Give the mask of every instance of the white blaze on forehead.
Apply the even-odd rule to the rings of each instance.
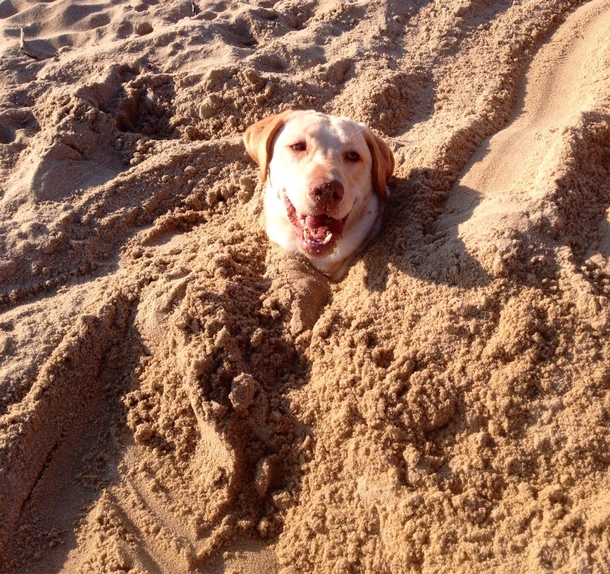
[[[356,151],[361,154],[364,160],[371,160],[369,150],[363,135],[361,126],[349,119],[329,116],[323,114],[307,112],[297,112],[287,123],[279,133],[275,145],[289,146],[302,141],[311,143],[314,147],[313,152],[331,152],[342,153],[348,151]]]

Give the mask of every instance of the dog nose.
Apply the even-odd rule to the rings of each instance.
[[[310,187],[310,197],[314,200],[316,204],[326,209],[334,208],[342,199],[344,195],[344,185],[338,180],[321,181],[313,181]]]

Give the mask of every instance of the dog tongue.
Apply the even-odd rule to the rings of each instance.
[[[340,234],[342,231],[343,225],[341,221],[332,218],[324,214],[314,216],[307,216],[305,220],[305,225],[310,235],[312,240],[323,242],[326,238],[329,232],[333,234]]]

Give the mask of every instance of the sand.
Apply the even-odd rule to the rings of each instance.
[[[610,563],[610,0],[282,1],[180,0],[119,2],[2,0],[0,15],[0,571],[10,573],[480,573],[606,573]],[[381,233],[342,282],[332,283],[269,243],[260,225],[261,187],[240,138],[249,123],[286,109],[313,109],[365,122],[393,148],[397,163]]]

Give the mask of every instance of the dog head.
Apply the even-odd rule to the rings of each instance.
[[[322,258],[328,256],[349,227],[357,225],[367,201],[374,195],[383,204],[387,198],[387,182],[394,169],[394,157],[389,147],[366,127],[346,118],[339,118],[310,111],[289,111],[266,118],[250,126],[245,132],[244,141],[249,154],[259,166],[261,181],[267,185],[266,193],[272,195],[265,205],[267,210],[270,205],[281,206],[290,225],[295,247],[309,258]],[[267,231],[271,225],[267,217]]]

